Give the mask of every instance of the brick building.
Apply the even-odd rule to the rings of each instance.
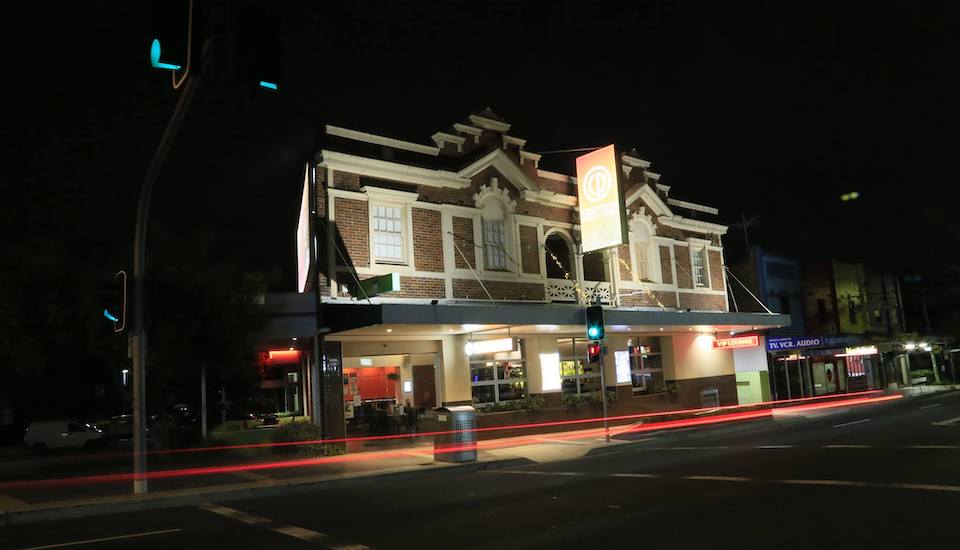
[[[318,294],[320,331],[327,362],[311,377],[326,384],[312,405],[328,411],[329,433],[337,433],[337,405],[343,403],[348,422],[369,401],[352,379],[371,374],[362,368],[394,368],[395,389],[375,399],[426,408],[469,401],[483,408],[542,396],[547,409],[560,406],[566,395],[583,395],[600,390],[600,367],[588,361],[583,333],[583,305],[598,301],[606,307],[607,343],[604,353],[606,387],[618,395],[614,407],[623,412],[695,405],[715,399],[722,403],[736,403],[737,393],[731,351],[712,348],[714,337],[789,324],[788,316],[729,312],[722,243],[727,227],[713,220],[718,210],[676,198],[647,161],[632,151],[621,155],[630,243],[611,249],[581,254],[576,177],[540,168],[541,155],[527,150],[525,140],[510,133],[511,125],[487,109],[434,134],[429,145],[327,125],[323,147],[307,170],[305,197],[309,196],[312,243],[300,236],[301,290]],[[367,297],[359,281],[387,274],[399,276],[399,289]],[[509,349],[467,355],[465,344],[509,339]]]

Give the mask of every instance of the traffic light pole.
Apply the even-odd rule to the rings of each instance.
[[[145,371],[147,351],[146,333],[144,323],[144,290],[146,239],[147,224],[151,197],[156,180],[199,84],[199,80],[206,65],[206,54],[200,70],[189,76],[156,151],[151,161],[140,192],[135,230],[134,251],[134,292],[133,301],[134,315],[131,336],[133,363],[132,389],[133,405],[133,449],[134,475],[133,490],[134,494],[147,494],[146,420]]]
[[[601,344],[599,358],[599,362],[601,377],[601,388],[602,406],[603,424],[605,435],[605,439],[608,444],[610,441],[610,436],[608,422],[608,406],[606,392],[604,361],[603,362],[604,352],[604,347],[602,343]]]

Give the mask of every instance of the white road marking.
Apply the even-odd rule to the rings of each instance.
[[[107,537],[47,545],[22,548],[21,550],[39,550],[97,543],[118,540],[173,533],[183,531],[179,528],[153,531]]]
[[[956,418],[947,419],[942,421],[935,422],[930,423],[935,426],[950,426],[959,422],[960,422],[960,417],[954,417]]]
[[[922,410],[931,408],[938,407],[942,405],[941,403],[936,403],[928,405],[927,405],[920,407],[919,406],[919,410]]]
[[[832,426],[834,428],[849,426],[868,422],[872,419],[866,418],[868,419],[864,419],[843,423]]]
[[[301,527],[282,524],[266,518],[247,513],[234,509],[210,503],[198,504],[199,508],[236,520],[253,525],[262,525],[274,532],[309,542],[321,544],[332,550],[369,550],[367,546],[356,544],[344,544],[335,542],[329,535]]]
[[[745,482],[752,481],[750,478],[737,476],[723,476],[701,475],[695,475],[693,476],[684,476],[680,479],[693,480],[716,481]]]
[[[822,447],[826,449],[839,448],[855,448],[860,449],[871,448],[871,445],[859,445],[853,444],[851,445],[838,444],[834,445],[826,445]]]
[[[674,476],[664,476],[655,474],[631,473],[591,474],[587,473],[573,473],[579,475],[600,477],[623,478],[658,479],[693,481],[713,481],[747,483],[795,485],[810,486],[841,487],[852,487],[911,490],[945,492],[960,492],[960,485],[927,484],[909,483],[860,481],[827,479],[767,479],[736,476],[702,475]],[[533,474],[533,471],[499,470],[485,470],[484,473],[504,473]],[[568,475],[572,472],[535,472],[544,475]]]

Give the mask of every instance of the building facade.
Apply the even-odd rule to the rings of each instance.
[[[432,135],[432,144],[416,143],[328,125],[323,147],[306,171],[305,197],[309,197],[309,231],[299,231],[298,254],[303,290],[317,294],[320,363],[312,379],[325,386],[317,389],[312,407],[325,412],[331,435],[341,423],[337,408],[348,428],[374,430],[373,423],[357,420],[384,404],[391,414],[410,405],[423,411],[446,404],[470,403],[486,409],[532,407],[561,410],[589,400],[605,386],[619,411],[650,410],[738,402],[732,351],[713,347],[715,338],[788,324],[788,316],[729,311],[722,241],[726,226],[712,220],[718,210],[671,196],[671,190],[636,152],[621,154],[629,242],[612,249],[583,253],[578,218],[576,177],[540,168],[541,155],[527,150],[525,140],[510,133],[511,125],[487,109]],[[600,362],[591,360],[584,337],[583,306],[598,302],[606,307],[607,337]]]

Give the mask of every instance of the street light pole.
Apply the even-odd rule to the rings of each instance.
[[[157,178],[179,128],[191,102],[206,64],[206,54],[199,71],[187,77],[187,81],[150,164],[140,192],[135,230],[134,249],[134,320],[131,336],[133,363],[132,383],[133,405],[133,449],[134,475],[133,490],[134,494],[147,494],[146,426],[145,371],[147,351],[147,343],[144,322],[144,290],[146,239],[147,224],[152,193]]]

